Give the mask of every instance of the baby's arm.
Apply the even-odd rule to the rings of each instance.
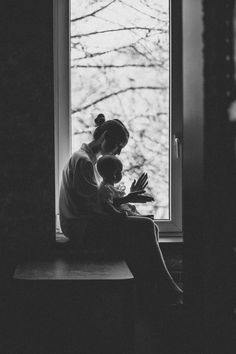
[[[118,209],[114,204],[114,191],[110,188],[108,186],[104,186],[98,191],[100,201],[102,206],[102,208],[107,214],[115,216],[119,216],[126,215],[126,213],[125,212]]]

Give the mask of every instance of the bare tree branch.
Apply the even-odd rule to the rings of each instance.
[[[137,165],[133,165],[128,167],[124,169],[123,168],[123,173],[128,173],[126,172],[132,171],[137,169],[139,170],[143,167],[142,164],[135,164]],[[137,171],[138,174],[140,171]]]
[[[74,61],[77,60],[81,60],[91,58],[98,56],[99,56],[110,53],[121,50],[127,48],[131,47],[129,46],[131,45],[127,45],[123,46],[120,47],[116,48],[115,48],[108,50],[100,52],[90,53],[86,52],[86,56],[82,57],[78,57],[73,59]],[[80,42],[77,42],[73,44],[76,45],[74,46],[79,45],[81,46]]]
[[[135,67],[140,67],[147,68],[159,66],[156,64],[130,64],[116,65],[112,64],[96,65],[89,65],[91,64],[86,65],[76,64],[71,66],[71,69],[78,68],[99,68],[97,69],[106,68],[118,68]]]
[[[149,57],[145,52],[141,52],[137,47],[132,45],[130,46],[135,52],[141,56],[142,56],[147,60],[149,61],[155,59],[155,58],[151,52],[145,47],[141,44],[142,45],[144,50],[148,53],[151,54],[152,58]],[[157,64],[155,65],[165,70],[167,70],[169,69],[164,66],[164,63],[160,63],[162,64]]]
[[[152,142],[153,143],[152,145],[153,147],[156,143],[156,147],[157,146],[161,147],[163,151],[168,152],[169,150],[169,146],[166,144],[159,141],[156,140],[158,139],[155,139],[149,136],[144,132],[143,138],[148,140]],[[154,152],[152,148],[148,147],[146,143],[145,147],[146,149],[151,151]],[[155,153],[157,152],[155,149]]]
[[[90,128],[86,128],[74,131],[73,135],[78,135],[86,133],[90,133],[95,129],[92,127],[88,127]]]
[[[143,40],[147,41],[147,37],[148,39],[152,36],[157,34],[151,34],[151,28],[150,31],[146,32],[146,34],[144,37],[142,36],[136,41],[125,47],[128,47],[140,42],[141,46],[143,46],[144,49],[148,50],[141,42],[141,40]],[[115,22],[100,16],[94,16],[97,18],[103,19],[102,20],[110,23],[115,24],[119,26],[123,26],[123,25],[117,22]],[[123,4],[128,6],[132,8],[143,14],[145,14],[146,13],[142,13],[143,12],[139,10],[130,5],[126,4],[120,0],[117,1],[119,1]],[[164,49],[158,42],[154,44],[156,46],[163,51],[164,51]],[[163,22],[167,23],[168,21],[159,20],[158,18],[150,15],[146,15]],[[132,30],[129,31],[133,33],[136,35],[138,34]],[[167,33],[167,31],[162,30],[162,33]],[[135,25],[135,23],[131,23],[134,25]],[[149,54],[151,54],[150,52],[149,50]],[[77,43],[79,43],[78,41]]]
[[[138,54],[138,55],[143,56],[146,60],[150,61],[150,58],[144,53],[139,50],[136,46],[143,38],[144,40],[143,36],[136,41],[131,44],[126,45],[115,48],[108,50],[100,52],[90,53],[86,51],[85,51],[80,42],[75,43],[72,45],[80,45],[82,50],[84,50],[84,56],[85,57],[78,57],[73,59],[73,61],[77,61],[87,59],[93,58],[97,56],[100,56],[114,52],[122,52],[123,49],[132,50]],[[169,69],[164,67],[164,63],[156,63],[155,65],[165,70],[167,70]],[[163,51],[164,49],[159,45],[157,44],[155,45]]]
[[[121,52],[122,50],[123,49],[130,48],[130,45],[125,45],[127,46],[123,46],[100,52],[88,53],[90,52],[85,52],[84,51],[85,55],[84,57],[79,57],[73,58],[73,61],[78,61],[80,60],[93,58],[97,56],[100,56],[114,52]],[[75,42],[77,43],[72,44],[76,46],[79,45],[81,46],[80,42]]]
[[[86,52],[87,56],[83,57],[79,57],[74,59],[75,60],[79,60],[87,58],[93,58],[91,57],[102,55],[113,52],[114,51],[119,51],[122,49],[132,48],[134,50],[139,54],[143,54],[137,49],[136,45],[140,44],[142,40],[146,41],[152,36],[157,35],[153,33],[154,34],[149,33],[147,38],[147,33],[145,36],[141,36],[137,39],[131,43],[126,45],[121,46],[117,48],[115,48],[101,52],[89,53]],[[80,40],[77,42],[72,42],[73,46],[74,47],[76,47],[78,44],[83,50],[83,47]],[[161,43],[156,42],[155,45],[157,47],[163,52],[166,50],[159,44]]]
[[[141,55],[142,55],[148,60],[152,60],[156,57],[155,56],[154,52],[147,48],[146,43],[147,45],[147,35],[146,38],[142,38],[142,40],[139,41],[139,45],[144,49],[144,52],[141,52],[143,51],[137,49],[137,47],[135,47],[136,51]],[[143,44],[143,40],[145,41],[145,44]],[[150,56],[147,55],[149,54]]]
[[[81,20],[88,17],[93,16],[97,13],[103,10],[109,6],[117,0],[112,0],[111,2],[105,5],[97,10],[94,11],[86,15],[72,19],[71,18],[71,22],[73,22]]]
[[[151,114],[139,114],[138,117],[141,118],[156,118],[157,116],[168,115],[168,113],[166,112],[157,112],[159,113]]]
[[[138,86],[136,87],[130,87],[123,89],[117,91],[110,94],[104,96],[92,102],[91,103],[76,109],[72,110],[72,114],[85,110],[94,105],[102,101],[110,98],[110,97],[118,95],[124,93],[128,91],[141,90],[162,90],[162,91],[167,89],[167,87],[146,86]]]
[[[131,5],[124,2],[125,1],[119,0],[118,0],[119,2],[128,7],[133,9],[138,12],[149,17],[150,18],[155,19],[153,20],[157,20],[161,22],[166,22],[168,21],[160,20],[159,18],[146,13],[147,12],[142,11]]]
[[[128,122],[131,122],[137,119],[142,118],[155,119],[157,117],[162,116],[166,116],[169,114],[166,112],[158,112],[154,114],[141,114],[143,113],[136,115],[138,116],[134,116],[128,120],[130,121]],[[111,116],[115,116],[119,118],[120,117],[124,117],[124,113],[123,115],[117,112],[115,112],[111,111]]]
[[[146,6],[146,7],[150,9],[154,12],[155,11],[163,15],[167,15],[167,12],[155,9],[155,10],[149,5],[147,1],[141,1],[143,0],[139,1]]]
[[[124,25],[119,22],[115,21],[114,21],[98,15],[96,15],[95,18],[102,20],[103,20],[103,21],[108,23],[117,25],[121,27]]]
[[[99,31],[90,32],[86,33],[76,34],[78,35],[73,35],[70,37],[71,39],[75,38],[79,38],[87,36],[100,34],[114,32],[120,31],[124,31],[129,30],[129,31],[134,30],[144,30],[149,32],[151,31],[155,31],[163,33],[165,33],[166,32],[162,29],[153,28],[138,26],[135,26],[131,27],[124,27],[120,28],[110,29]]]

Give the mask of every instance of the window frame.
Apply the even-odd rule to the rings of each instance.
[[[169,170],[170,192],[170,220],[154,220],[160,229],[160,235],[166,237],[169,233],[172,236],[182,236],[182,172],[183,110],[183,90],[182,67],[182,0],[169,0],[170,12],[170,19],[174,13],[174,22],[172,18],[170,29],[170,137],[169,156],[170,166]],[[54,56],[54,113],[55,135],[55,168],[56,174],[55,178],[56,210],[58,216],[59,188],[63,168],[71,153],[71,127],[70,104],[70,21],[69,17],[70,11],[70,1],[66,0],[53,0]]]

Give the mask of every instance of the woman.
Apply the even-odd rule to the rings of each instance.
[[[94,132],[93,139],[90,143],[82,145],[80,149],[71,156],[63,171],[59,203],[61,228],[65,235],[72,240],[77,247],[89,249],[96,249],[103,248],[107,252],[122,255],[126,260],[136,279],[159,283],[158,295],[163,294],[163,299],[170,303],[179,301],[182,292],[174,282],[166,267],[158,242],[157,227],[151,219],[142,217],[132,217],[120,218],[102,215],[97,207],[97,191],[99,183],[99,175],[96,168],[96,163],[99,156],[109,154],[118,155],[127,143],[129,138],[129,133],[123,123],[117,119],[106,121],[104,115],[100,114],[95,120],[97,127]],[[142,174],[138,181],[134,181],[131,187],[131,192],[123,198],[117,198],[115,202],[117,206],[126,202],[143,203],[153,200],[150,196],[143,195],[147,182],[147,174]]]

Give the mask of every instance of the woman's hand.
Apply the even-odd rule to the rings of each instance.
[[[125,196],[123,197],[115,198],[114,197],[113,202],[116,208],[123,204],[130,203],[144,203],[154,201],[154,198],[150,195],[144,194],[145,192],[145,190],[137,190],[139,191],[135,191],[131,192]]]
[[[137,181],[135,179],[133,182],[130,188],[130,192],[140,191],[145,189],[148,184],[148,178],[147,173],[142,173],[140,177],[139,177]]]
[[[145,192],[145,190],[137,190],[139,191],[134,191],[129,193],[129,194],[124,197],[126,201],[126,202],[135,203],[144,203],[152,201],[154,201],[154,198],[152,196],[148,195],[143,195]]]

